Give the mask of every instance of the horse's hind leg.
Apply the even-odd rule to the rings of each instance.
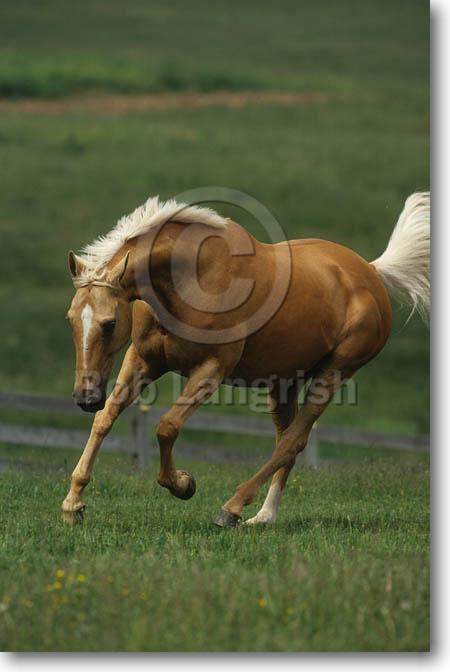
[[[284,398],[279,386],[270,393],[269,398],[270,409],[276,430],[276,445],[279,445],[283,433],[294,419],[298,411],[298,386],[297,381],[294,381],[294,385],[286,391],[286,398]],[[275,472],[265,500],[261,508],[255,516],[247,520],[246,524],[251,525],[259,523],[275,523],[284,488],[291,470],[294,464],[295,459]]]
[[[295,418],[282,434],[274,452],[268,462],[251,478],[246,482],[239,486],[235,494],[224,506],[215,521],[217,525],[225,527],[234,527],[240,520],[243,508],[254,500],[260,488],[274,473],[292,466],[297,454],[305,448],[313,425],[326,408],[334,393],[342,383],[353,374],[357,367],[351,368],[343,365],[339,358],[331,358],[325,367],[316,372],[312,380],[304,403]]]
[[[70,524],[82,521],[83,513],[85,506],[81,498],[84,488],[89,483],[95,458],[102,443],[120,413],[135,400],[142,390],[150,381],[150,369],[137,353],[132,344],[127,351],[115,386],[105,405],[104,409],[96,413],[89,438],[81,457],[72,475],[71,487],[62,505],[62,517],[64,521]]]

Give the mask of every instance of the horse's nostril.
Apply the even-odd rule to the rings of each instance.
[[[88,392],[83,390],[84,391],[74,391],[72,395],[75,402],[78,406],[88,406],[97,401],[97,400],[93,395]]]

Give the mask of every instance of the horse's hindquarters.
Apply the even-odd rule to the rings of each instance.
[[[390,331],[391,317],[390,303],[383,285],[371,266],[352,250],[326,241],[307,240],[290,242],[291,262],[291,274],[289,288],[278,310],[261,329],[247,338],[242,357],[231,377],[248,385],[261,385],[260,379],[272,376],[282,377],[305,376],[345,341],[353,331],[364,332],[363,338],[355,339],[355,352],[351,349],[348,353],[349,363],[367,361],[382,348]],[[260,259],[263,273],[264,259]]]

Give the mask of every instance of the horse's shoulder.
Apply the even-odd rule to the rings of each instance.
[[[133,305],[132,312],[132,328],[131,337],[132,341],[140,355],[144,357],[151,351],[161,348],[165,332],[152,309],[145,301],[140,300],[136,300]]]

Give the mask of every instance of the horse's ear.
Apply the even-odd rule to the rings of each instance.
[[[126,270],[129,258],[129,250],[124,257],[110,270],[107,276],[110,283],[114,285],[120,285],[121,281]]]
[[[75,278],[81,274],[85,267],[85,264],[80,257],[79,257],[71,250],[68,254],[68,262],[69,270],[71,274],[72,278]]]

